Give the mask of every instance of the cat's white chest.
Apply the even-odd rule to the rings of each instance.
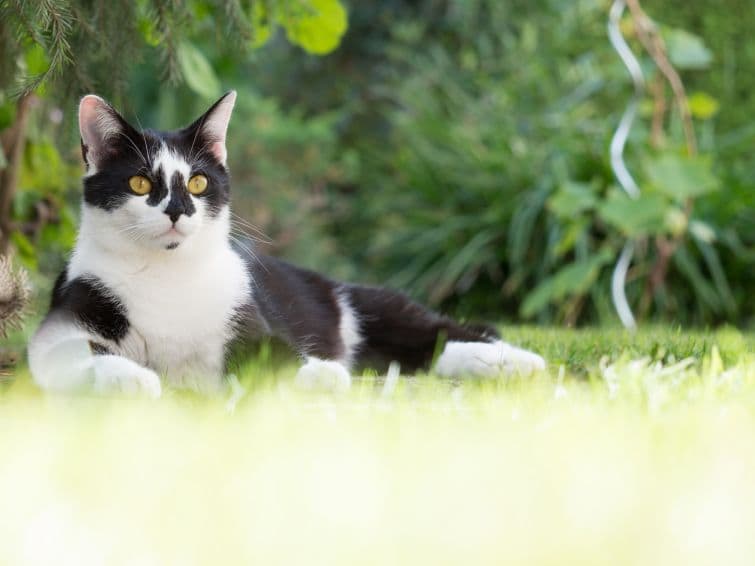
[[[235,254],[230,253],[228,258],[215,258],[202,266],[190,265],[183,269],[172,270],[161,268],[149,270],[129,283],[122,293],[133,331],[139,334],[146,345],[146,364],[162,373],[177,378],[179,373],[215,372],[221,369],[224,344],[232,337],[233,318],[243,303],[248,286],[245,281],[243,267]]]
[[[101,280],[124,305],[129,323],[128,333],[119,345],[120,353],[153,369],[164,376],[175,385],[186,385],[195,388],[214,388],[222,375],[224,348],[233,335],[234,318],[249,298],[249,276],[242,259],[227,246],[195,261],[183,261],[187,258],[171,258],[168,253],[164,261],[146,261],[142,264],[114,261],[87,266],[86,270]]]

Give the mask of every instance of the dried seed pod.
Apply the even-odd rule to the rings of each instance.
[[[25,308],[28,303],[30,292],[27,273],[22,270],[14,270],[9,257],[0,257],[0,337],[6,337],[11,328],[19,327],[23,317]]]

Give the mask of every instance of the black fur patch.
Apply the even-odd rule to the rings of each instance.
[[[101,160],[95,173],[84,178],[84,201],[90,205],[109,211],[121,206],[130,198],[146,198],[134,194],[130,189],[128,181],[133,175],[141,175],[148,178],[152,183],[152,190],[147,199],[148,204],[155,205],[167,195],[167,190],[161,177],[152,174],[152,164],[149,159],[160,149],[160,138],[148,130],[142,135],[132,130],[109,141],[111,150]]]
[[[102,282],[93,277],[79,277],[69,282],[65,281],[67,277],[65,269],[58,278],[53,291],[51,305],[51,310],[68,314],[83,324],[89,329],[106,339],[118,342],[126,336],[129,328],[129,324],[125,309],[106,288]]]
[[[96,342],[90,340],[89,343],[90,348],[93,354],[98,355],[108,355],[113,353],[106,346]]]
[[[259,312],[271,332],[291,345],[299,354],[313,356],[323,359],[337,359],[343,356],[344,350],[339,331],[339,323],[340,317],[333,282],[318,274],[270,257],[262,256],[256,261],[250,260],[250,269],[254,282],[254,301]],[[249,321],[257,328],[257,321]]]
[[[171,196],[164,213],[169,216],[172,222],[176,222],[181,215],[192,216],[196,211],[190,194],[184,184],[182,176],[179,172],[174,172],[171,182]]]

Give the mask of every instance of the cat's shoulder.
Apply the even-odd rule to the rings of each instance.
[[[69,314],[79,321],[108,339],[117,340],[121,338],[127,333],[129,325],[122,302],[107,284],[92,273],[84,273],[69,279],[67,264],[61,272],[56,281],[53,290],[51,304],[51,309]]]

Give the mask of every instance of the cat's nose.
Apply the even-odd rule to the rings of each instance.
[[[183,213],[185,212],[183,207],[179,204],[175,202],[170,202],[164,211],[165,214],[169,217],[173,224],[175,224]]]
[[[192,216],[196,210],[191,201],[188,193],[185,188],[182,190],[173,190],[169,201],[164,211],[164,212],[171,220],[175,225],[181,215]]]
[[[177,222],[180,217],[182,213],[181,211],[170,211],[166,210],[165,213],[169,217],[173,224]]]

